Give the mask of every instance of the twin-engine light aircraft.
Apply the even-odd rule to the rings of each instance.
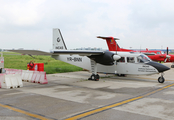
[[[67,50],[67,48],[64,41],[60,31],[59,29],[53,29],[53,50],[49,53],[41,51],[35,50],[10,50],[8,51],[18,52],[23,54],[34,55],[50,55],[57,60],[60,60],[71,64],[88,70],[92,72],[92,74],[89,79],[90,80],[99,80],[100,76],[96,73],[101,72],[101,73],[124,74],[128,74],[143,75],[147,75],[161,73],[161,75],[158,79],[158,83],[163,83],[165,80],[163,76],[163,72],[170,69],[168,67],[156,62],[151,61],[146,55],[139,53],[121,52],[117,51],[111,52],[113,51],[103,51],[73,50]]]

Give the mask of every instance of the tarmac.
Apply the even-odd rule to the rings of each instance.
[[[148,76],[128,75],[125,77],[120,77],[110,74],[99,74],[101,78],[99,81],[92,81],[86,80],[92,75],[88,71],[72,72],[67,73],[47,74],[48,84],[42,84],[26,82],[23,82],[24,86],[22,88],[8,89],[0,89],[0,120],[48,120],[74,120],[78,119],[83,120],[146,120],[174,120],[174,68],[172,68],[168,71],[166,71],[164,77],[166,81],[161,84],[157,80],[160,74],[150,75]],[[172,63],[165,63],[166,66],[170,66]]]

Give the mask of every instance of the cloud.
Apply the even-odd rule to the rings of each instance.
[[[42,15],[44,15],[39,11],[40,5],[46,0],[40,0],[34,1],[36,0],[30,0],[26,2],[21,1],[23,0],[12,1],[13,0],[5,2],[4,3],[0,5],[1,9],[0,15],[3,20],[4,18],[4,21],[3,22],[14,25],[19,26],[26,26],[35,25],[38,21],[42,19]]]
[[[120,38],[120,41],[118,41],[121,47],[130,48],[128,47],[136,48],[140,48],[141,45],[144,48],[159,48],[162,44],[165,48],[167,46],[172,47],[173,32],[174,32],[173,28],[174,24],[173,23],[174,19],[173,14],[174,10],[173,6],[173,1],[169,0],[164,1],[162,0],[148,0],[144,1],[134,0],[87,0],[57,0],[27,0],[23,1],[23,0],[8,0],[4,1],[1,1],[0,8],[0,39],[8,42],[4,42],[0,46],[1,48],[8,47],[21,48],[22,45],[25,48],[29,48],[30,46],[24,44],[33,44],[31,48],[50,50],[52,43],[52,28],[60,28],[68,48],[87,47],[98,47],[107,48],[106,42],[96,38],[97,35],[104,36],[111,36]],[[12,44],[14,40],[17,44],[9,45],[10,41]]]

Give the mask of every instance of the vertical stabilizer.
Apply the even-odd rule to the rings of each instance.
[[[56,28],[54,28],[53,31],[53,49],[56,50],[66,50],[67,48],[63,39],[62,35],[60,31],[60,29]]]
[[[101,38],[106,40],[109,50],[110,51],[117,51],[130,52],[134,50],[132,50],[120,48],[116,41],[114,40],[120,40],[118,38],[108,37],[103,37],[99,36],[96,38]]]
[[[103,37],[99,36],[96,38],[101,38],[106,40],[108,47],[109,51],[119,51],[120,49],[120,48],[116,42],[115,40],[120,40],[118,38],[108,37]]]

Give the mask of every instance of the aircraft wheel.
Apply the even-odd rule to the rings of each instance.
[[[89,80],[94,80],[95,76],[93,73],[90,78],[87,79]]]
[[[171,68],[174,68],[174,65],[171,65]]]
[[[95,74],[92,74],[91,77],[92,80],[95,80]]]
[[[99,81],[100,76],[98,74],[96,75],[95,76],[95,81]]]
[[[163,76],[162,76],[158,78],[158,82],[160,83],[164,83],[165,80]]]
[[[125,74],[117,74],[117,76],[121,77],[125,77]]]
[[[88,78],[88,80],[92,80],[99,81],[99,75],[97,74],[98,75],[92,74],[90,78]]]

